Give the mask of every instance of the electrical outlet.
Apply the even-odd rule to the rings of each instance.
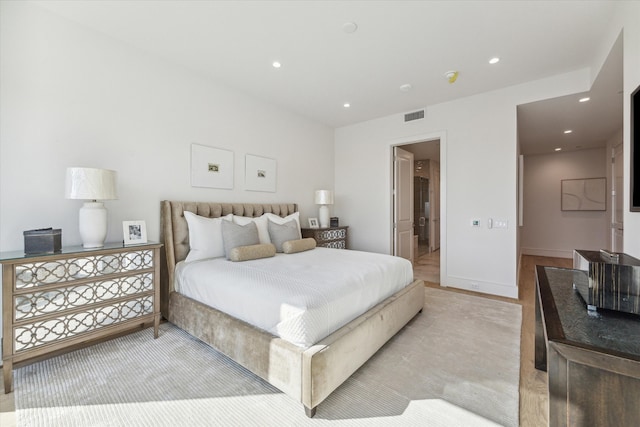
[[[474,282],[472,282],[471,285],[471,289],[478,290],[479,290],[480,287],[478,283]]]

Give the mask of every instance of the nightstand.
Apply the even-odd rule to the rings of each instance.
[[[302,228],[301,230],[303,238],[315,238],[318,247],[324,247],[342,249],[347,249],[348,237],[348,226],[338,226],[340,227],[316,228]]]
[[[160,243],[125,246],[121,243],[106,243],[103,248],[85,249],[81,246],[65,247],[58,253],[26,255],[22,251],[1,252],[3,296],[3,372],[5,394],[12,390],[12,371],[14,367],[37,360],[43,356],[76,349],[93,342],[125,333],[150,324],[154,324],[154,335],[157,339],[160,318],[159,289]]]

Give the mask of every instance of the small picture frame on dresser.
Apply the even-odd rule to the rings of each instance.
[[[309,227],[313,229],[318,229],[319,227],[318,219],[316,218],[310,218],[308,219],[309,223]]]
[[[124,245],[131,245],[142,244],[147,243],[147,236],[146,225],[144,220],[136,220],[132,221],[123,221],[123,227]]]

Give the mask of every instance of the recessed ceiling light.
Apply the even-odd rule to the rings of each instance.
[[[590,97],[582,97],[584,98],[580,98],[579,101],[581,103],[586,102],[590,100]]]
[[[273,67],[275,68],[279,68],[281,67],[281,63],[278,61],[274,61],[272,64]]]
[[[559,148],[555,148],[554,152],[555,150],[557,152],[562,150],[562,148],[558,147]]]
[[[572,130],[566,130],[565,129],[564,134],[569,134],[573,132]]]
[[[493,64],[492,65],[497,63],[501,60],[500,59],[499,57],[494,57],[489,60],[489,64]]]
[[[356,23],[352,22],[347,22],[345,23],[344,23],[342,28],[345,33],[350,34],[356,32],[358,27]]]
[[[412,89],[412,85],[410,84],[404,84],[400,86],[399,89],[404,92],[408,92]]]
[[[344,103],[343,106],[345,108],[350,108],[351,104],[350,106],[350,103]]]

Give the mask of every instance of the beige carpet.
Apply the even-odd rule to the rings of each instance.
[[[154,340],[150,329],[18,369],[14,375],[17,426],[303,426],[307,425],[372,426],[451,426],[518,425],[519,348],[521,309],[518,305],[435,289],[426,288],[425,310],[420,314],[326,400],[319,407],[313,420],[306,418],[302,406],[230,360],[168,323],[161,325],[160,338]]]

